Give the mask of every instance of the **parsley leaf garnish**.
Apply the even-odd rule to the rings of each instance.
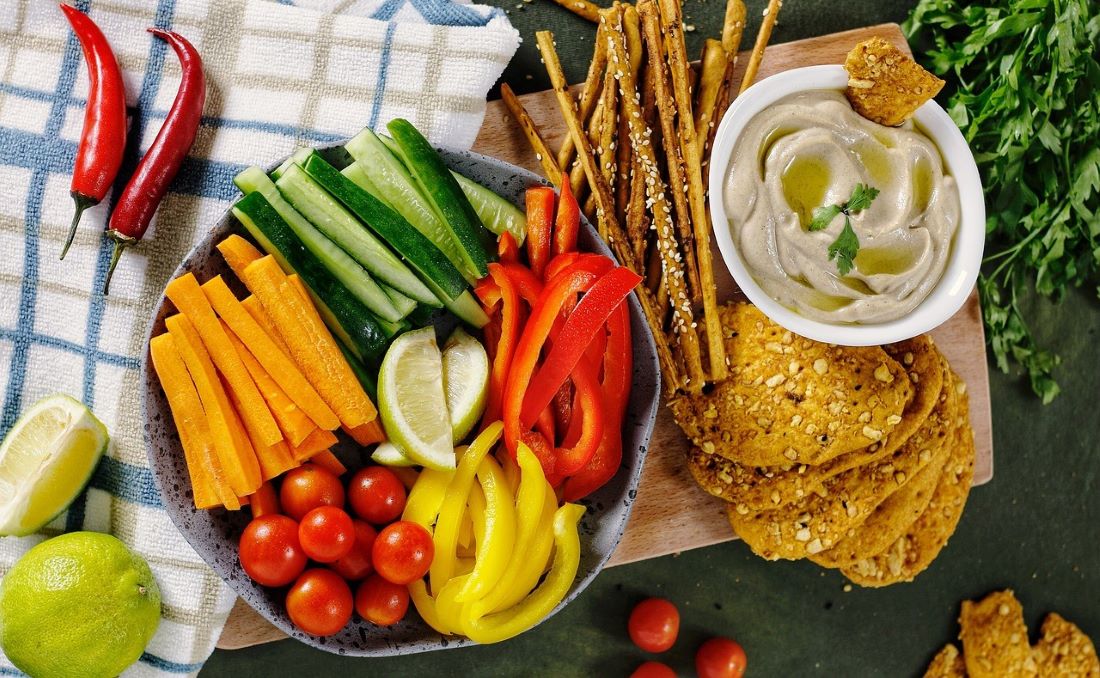
[[[841,276],[847,275],[851,270],[854,264],[854,260],[858,252],[860,245],[858,238],[851,226],[850,220],[846,218],[845,225],[837,238],[828,248],[829,261],[836,260],[837,268]]]
[[[951,81],[945,107],[966,138],[976,158],[986,194],[986,259],[979,285],[989,344],[998,367],[1007,373],[1015,364],[1024,368],[1035,392],[1047,403],[1059,393],[1052,374],[1059,357],[1037,345],[1027,318],[1034,318],[1039,307],[1028,302],[1032,291],[1057,302],[1071,287],[1087,287],[1094,291],[1100,274],[1100,151],[1096,146],[1100,133],[1100,55],[1096,48],[1100,28],[1094,0],[1067,0],[1058,3],[1027,0],[920,0],[903,27],[911,44],[927,46],[922,60],[929,69]]]
[[[845,215],[845,225],[835,241],[828,248],[829,261],[836,260],[838,271],[842,277],[851,271],[860,246],[858,237],[851,226],[850,216],[868,208],[880,191],[873,187],[861,183],[856,185],[848,201],[842,204],[825,205],[814,210],[812,220],[808,227],[808,231],[818,231],[826,229],[835,217],[841,214]]]

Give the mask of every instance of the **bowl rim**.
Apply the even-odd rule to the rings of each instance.
[[[944,109],[932,99],[926,102],[914,114],[915,121],[936,146],[948,171],[957,181],[961,206],[960,220],[943,274],[924,300],[911,312],[899,319],[875,324],[834,324],[808,318],[780,304],[761,288],[747,268],[734,241],[725,210],[724,184],[736,143],[748,122],[758,113],[784,97],[804,91],[844,89],[849,76],[842,65],[817,65],[788,70],[759,81],[739,96],[726,112],[716,132],[709,183],[709,207],[715,238],[725,264],[739,288],[751,302],[776,323],[797,334],[817,341],[848,346],[861,346],[893,343],[928,332],[951,318],[964,304],[977,280],[984,252],[985,230],[985,210],[984,193],[975,160],[962,133]]]
[[[358,657],[402,655],[477,645],[475,641],[463,636],[441,636],[417,616],[413,618],[440,641],[428,638],[399,643],[387,641],[384,648],[374,649],[347,648],[335,640],[339,636],[320,637],[309,635],[268,616],[254,605],[235,579],[222,573],[207,556],[205,540],[180,527],[177,513],[188,508],[169,504],[166,486],[172,479],[164,476],[152,441],[149,386],[155,379],[148,347],[154,331],[158,328],[167,298],[162,292],[146,323],[139,395],[143,440],[147,460],[166,512],[183,539],[232,591],[269,623],[286,633],[288,637],[325,652]],[[642,472],[650,447],[662,396],[662,380],[653,337],[644,321],[636,293],[628,297],[633,328],[642,327],[643,333],[634,332],[632,343],[635,357],[631,399],[640,372],[652,380],[652,396],[639,408],[634,408],[633,422],[642,430],[637,439],[636,465],[620,467],[619,474],[624,475],[624,503],[621,522],[614,526],[614,542],[606,553],[598,553],[596,561],[589,567],[582,561],[569,592],[535,627],[545,622],[575,600],[603,570],[620,543],[630,519]],[[512,180],[519,180],[526,186],[551,185],[546,179],[524,168],[494,157],[468,150],[435,145],[449,167],[455,158],[496,166],[510,173]],[[231,218],[234,199],[210,226],[202,227],[202,233],[170,275],[168,281],[194,269],[204,243],[212,240],[212,234]],[[581,215],[581,230],[595,242],[595,251],[617,259],[586,218]],[[309,146],[319,151],[346,144],[346,140]],[[289,154],[263,168],[269,173],[288,158]],[[579,502],[591,509],[594,500],[589,496]],[[581,517],[582,549],[586,531],[583,526],[588,517]],[[624,430],[631,425],[631,417],[624,417]]]

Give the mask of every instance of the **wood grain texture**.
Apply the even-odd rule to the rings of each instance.
[[[689,443],[666,408],[660,409],[640,483],[638,494],[625,534],[608,566],[613,566],[728,541],[735,538],[726,519],[724,503],[697,488],[683,462]],[[977,291],[973,292],[960,312],[931,334],[953,367],[968,385],[977,456],[975,485],[990,481],[993,471],[991,416],[984,333]],[[878,34],[908,52],[908,47],[897,24],[885,24],[769,47],[760,66],[759,78],[801,66],[842,63],[853,44]],[[539,172],[539,167],[523,135],[500,101],[489,102],[485,120],[472,150]],[[242,601],[237,601],[217,646],[223,649],[236,649],[286,638]],[[566,133],[552,91],[544,91],[519,97],[553,149],[559,147]],[[715,267],[720,302],[739,298],[739,293],[724,266]],[[739,83],[748,52],[743,52],[732,81]],[[717,262],[722,260],[716,248],[712,249]]]

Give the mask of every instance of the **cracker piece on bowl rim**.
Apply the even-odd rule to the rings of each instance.
[[[941,90],[945,82],[926,70],[888,41],[876,36],[858,44],[847,55],[844,66],[850,76],[845,94],[854,109],[862,116],[880,124],[888,126],[897,126],[909,119],[917,109]]]

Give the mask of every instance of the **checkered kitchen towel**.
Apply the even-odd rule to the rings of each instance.
[[[123,255],[107,298],[88,292],[102,288],[110,248],[102,233],[113,197],[84,215],[73,249],[62,263],[57,259],[73,209],[67,189],[84,113],[87,76],[79,46],[54,2],[47,0],[1,0],[0,5],[0,415],[0,436],[8,431],[22,410],[47,393],[66,392],[86,402],[107,425],[114,441],[85,495],[38,537],[0,539],[0,577],[27,548],[47,536],[78,529],[109,531],[142,553],[151,564],[164,595],[162,624],[146,653],[127,675],[196,673],[212,650],[235,597],[180,537],[163,511],[145,456],[138,397],[145,326],[172,270],[237,194],[231,178],[248,164],[265,165],[301,146],[345,139],[366,125],[379,128],[394,117],[406,117],[437,142],[466,147],[473,143],[484,113],[485,96],[518,46],[519,36],[499,9],[444,0],[299,0],[293,5],[262,0],[76,0],[108,35],[123,71],[132,115],[130,136],[144,152],[154,137],[177,90],[180,71],[173,52],[143,29],[153,25],[178,31],[193,41],[203,56],[208,85],[204,120],[192,151],[143,243]],[[120,190],[140,152],[132,147],[115,188]],[[0,675],[18,674],[0,654]]]

